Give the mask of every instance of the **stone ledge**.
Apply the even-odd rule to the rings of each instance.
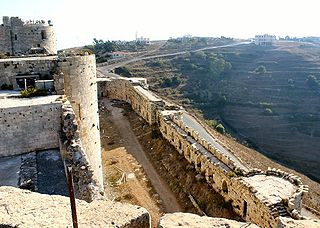
[[[309,219],[305,220],[295,220],[291,218],[281,217],[280,218],[280,223],[279,228],[320,228],[320,221],[318,220],[313,220]]]
[[[158,228],[173,228],[184,227],[193,228],[212,227],[219,228],[238,228],[242,227],[253,228],[257,228],[259,227],[254,224],[234,221],[235,220],[230,220],[222,218],[216,218],[201,216],[193,214],[187,213],[175,213],[171,214],[167,214],[161,217],[159,222],[158,224]]]
[[[67,197],[56,195],[48,195],[31,192],[27,190],[22,190],[17,188],[4,186],[5,187],[0,187],[0,225],[5,225],[18,226],[19,228],[40,227],[72,227],[72,222],[69,197]],[[91,204],[81,200],[77,200],[77,211],[79,227],[115,227],[150,228],[150,216],[146,209],[139,206],[135,206],[127,204],[117,203],[111,201],[101,200],[93,201]]]

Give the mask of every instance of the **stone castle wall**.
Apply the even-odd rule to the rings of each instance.
[[[263,227],[277,227],[282,216],[288,216],[294,219],[303,219],[300,213],[302,196],[307,189],[296,176],[277,170],[271,169],[267,171],[255,170],[245,170],[226,155],[220,152],[216,147],[200,137],[199,133],[185,125],[179,118],[182,111],[176,111],[168,109],[163,105],[157,105],[153,108],[148,108],[153,101],[153,97],[148,100],[148,94],[141,97],[141,91],[136,89],[136,85],[131,84],[128,80],[124,79],[107,80],[100,81],[99,90],[99,94],[113,99],[124,100],[131,104],[133,109],[150,124],[157,123],[164,138],[167,139],[188,162],[194,165],[196,171],[203,175],[210,186],[224,197],[226,201],[230,202],[235,212],[241,216],[244,220],[253,222]],[[263,189],[263,181],[269,181],[276,186],[269,185],[274,193],[270,194],[267,189]],[[154,120],[150,121],[149,116],[155,116]],[[281,193],[290,187],[290,190],[284,194]],[[278,195],[280,197],[273,197],[273,194]]]
[[[97,199],[101,199],[103,190],[99,185],[97,180],[94,174],[94,171],[89,161],[87,154],[82,145],[80,137],[80,133],[78,128],[78,124],[76,120],[76,116],[69,101],[65,99],[62,106],[62,130],[60,136],[60,150],[62,159],[64,160],[67,166],[72,168],[73,179],[76,198],[90,202]]]
[[[125,101],[131,104],[134,110],[146,120],[149,124],[153,124],[157,122],[157,110],[163,109],[165,105],[163,101],[151,93],[142,86],[144,85],[134,85],[128,80],[122,79],[112,81],[109,80],[105,81],[100,81],[98,84],[99,92],[99,96],[107,96],[113,99],[117,99]]]
[[[56,41],[56,36],[54,31],[53,26],[43,23],[39,21],[36,23],[32,22],[28,23],[23,22],[21,19],[14,17],[10,18],[0,26],[0,53],[8,53],[11,55],[29,54],[34,49],[41,48],[45,49],[45,53],[50,54],[57,54]]]
[[[11,36],[10,27],[2,25],[0,25],[0,53],[5,54],[11,54],[13,52],[12,45]]]
[[[101,186],[103,186],[103,178],[101,160],[101,146],[100,137],[99,120],[97,91],[96,74],[96,70],[95,55],[87,55],[85,56],[61,57],[58,62],[58,69],[59,73],[56,81],[63,83],[64,92],[71,104],[77,118],[78,126],[79,124],[80,137],[84,150],[85,150],[91,165],[94,171],[94,174]],[[58,76],[63,77],[63,81],[58,79]],[[54,86],[62,87],[62,85],[56,85]]]
[[[0,130],[1,134],[0,141],[0,156],[7,156],[16,155],[29,152],[54,148],[59,148],[58,135],[61,124],[61,102],[54,102],[52,103],[27,106],[20,106],[16,107],[0,108]]]
[[[29,58],[24,58],[6,59],[0,60],[0,85],[6,84],[9,85],[13,85],[15,90],[19,88],[16,81],[17,78],[26,76],[26,77],[30,76],[34,77],[38,79],[51,79],[56,65],[57,57],[33,57]]]

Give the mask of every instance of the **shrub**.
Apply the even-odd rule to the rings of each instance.
[[[0,53],[0,59],[4,59],[9,57],[5,54],[3,53]]]
[[[86,53],[90,55],[95,53],[94,52],[94,51],[90,49],[86,48],[82,48],[84,49],[80,49],[78,52],[78,54],[82,56],[86,55]]]
[[[255,69],[255,73],[260,74],[265,74],[267,71],[265,66],[261,65],[259,66]]]
[[[1,85],[1,90],[13,90],[13,85],[11,84],[9,85],[5,83]]]
[[[44,96],[48,95],[48,94],[47,90],[40,89],[34,88],[28,88],[27,90],[23,90],[20,92],[21,96],[21,97],[26,98],[40,96]]]
[[[225,129],[223,125],[221,124],[219,124],[215,127],[216,131],[217,131],[222,134],[225,134]]]
[[[157,130],[152,130],[151,134],[151,138],[154,139],[158,139],[161,135],[159,131]]]
[[[118,67],[116,68],[115,69],[115,74],[117,74],[127,77],[133,76],[132,75],[129,70],[128,68],[124,67]]]
[[[273,112],[271,108],[265,108],[265,110],[266,114],[271,115],[273,114]]]
[[[309,75],[307,78],[307,82],[308,86],[312,89],[316,89],[320,87],[320,81],[313,75]]]

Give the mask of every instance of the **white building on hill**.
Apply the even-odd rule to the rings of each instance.
[[[272,46],[275,40],[276,40],[276,36],[275,35],[271,35],[265,34],[263,35],[256,35],[255,38],[255,44],[261,46]]]

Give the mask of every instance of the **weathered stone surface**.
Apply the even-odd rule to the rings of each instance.
[[[11,98],[5,99],[1,99],[0,106],[0,132],[2,132],[0,139],[0,157],[6,156],[18,155],[23,153],[54,148],[59,147],[58,134],[61,128],[61,107],[62,105],[60,101],[56,101],[59,96],[46,96],[44,97],[18,99]]]
[[[320,228],[320,221],[318,220],[294,220],[290,218],[280,217],[280,223],[279,228]]]
[[[78,125],[75,114],[73,110],[69,101],[64,100],[62,107],[62,131],[60,137],[60,147],[62,159],[65,161],[67,166],[72,167],[73,180],[74,184],[75,193],[77,198],[90,202],[96,199],[100,199],[102,196],[103,188],[97,180],[97,178],[94,174],[94,170],[90,162],[87,151],[84,150],[79,134]],[[100,157],[100,154],[95,155]]]
[[[53,227],[72,227],[72,222],[69,198],[61,196],[46,195],[32,192],[12,187],[0,187],[0,224],[16,226],[20,228]],[[77,199],[77,212],[79,227],[130,227],[139,228],[150,227],[150,215],[144,208],[127,204],[115,203],[110,201],[100,200],[89,203]]]
[[[55,79],[56,80],[63,75],[63,84],[64,92],[70,102],[76,117],[78,124],[78,128],[82,146],[93,169],[94,174],[93,174],[101,186],[103,186],[103,178],[101,160],[101,148],[99,124],[98,103],[96,77],[96,70],[95,55],[86,55],[83,56],[59,57],[57,69],[60,73]]]
[[[222,228],[238,228],[242,227],[253,228],[259,228],[255,224],[245,223],[227,219],[219,218],[206,217],[188,213],[174,213],[172,214],[167,214],[160,218],[160,220],[158,224],[158,228],[173,228],[177,227],[200,228],[209,227]]]

